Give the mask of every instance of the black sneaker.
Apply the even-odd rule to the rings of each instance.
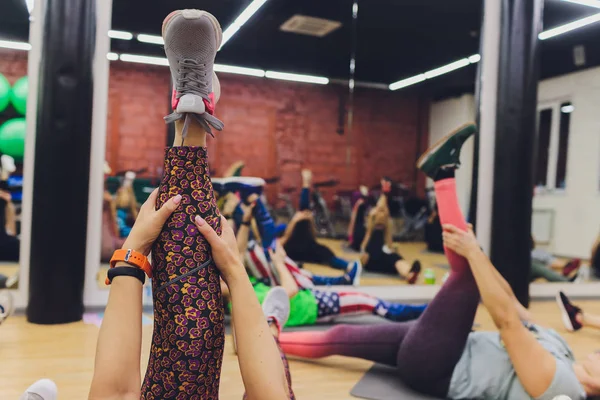
[[[561,311],[562,317],[563,322],[566,329],[571,332],[579,330],[582,328],[582,324],[578,322],[576,316],[582,313],[582,310],[578,307],[572,304],[567,297],[563,292],[559,292],[556,297],[557,303]]]
[[[417,162],[417,167],[430,177],[435,178],[439,170],[443,168],[450,168],[455,169],[460,166],[460,153],[462,146],[468,138],[472,136],[477,130],[475,123],[468,123],[455,130],[434,144],[421,156]]]

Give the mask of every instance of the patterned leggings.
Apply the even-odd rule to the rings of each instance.
[[[169,199],[178,194],[182,195],[181,205],[168,220],[154,245],[152,252],[154,273],[153,286],[154,310],[154,325],[149,362],[142,388],[141,398],[147,400],[177,399],[182,400],[218,399],[220,377],[224,344],[224,317],[218,271],[210,256],[210,247],[193,222],[196,215],[201,215],[220,235],[220,218],[209,177],[206,149],[195,147],[174,147],[166,150],[164,174],[160,187],[156,206],[160,207]]]
[[[313,289],[312,291],[317,301],[318,311],[317,322],[326,322],[331,320],[338,316],[345,315],[355,315],[369,313],[382,317],[395,322],[400,322],[413,320],[418,318],[425,310],[427,306],[426,304],[418,305],[390,303],[375,297],[363,293],[350,291],[322,291]]]

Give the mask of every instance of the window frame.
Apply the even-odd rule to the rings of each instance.
[[[576,108],[572,101],[568,98],[562,98],[538,103],[536,111],[536,139],[538,138],[539,132],[541,111],[551,109],[552,111],[552,117],[550,127],[550,141],[548,151],[548,159],[546,173],[546,185],[542,187],[536,185],[536,193],[541,188],[540,194],[545,193],[565,193],[568,187],[568,172],[569,149],[567,148],[565,163],[565,188],[557,187],[557,176],[559,154],[560,134],[560,124],[562,113],[561,108],[564,103],[569,103],[575,108],[570,114],[574,113]],[[571,134],[572,114],[569,121],[569,139]],[[537,170],[537,158],[538,154],[536,152],[536,163],[535,167]],[[538,141],[536,140],[536,148]]]

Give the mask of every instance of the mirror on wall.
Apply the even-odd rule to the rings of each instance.
[[[28,96],[28,51],[30,47],[27,41],[29,26],[28,14],[24,2],[22,8],[5,13],[0,13],[0,149],[0,288],[17,289],[18,285],[21,233],[21,214],[23,190],[23,179],[26,126]],[[10,23],[3,23],[6,18]]]

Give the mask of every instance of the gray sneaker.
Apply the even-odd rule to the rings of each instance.
[[[264,316],[269,320],[274,320],[277,324],[278,329],[281,330],[288,320],[290,312],[290,303],[288,295],[285,289],[278,285],[270,290],[265,297],[262,305]]]
[[[166,123],[172,123],[181,119],[185,120],[182,135],[185,139],[190,121],[190,116],[194,118],[212,135],[212,127],[218,130],[223,130],[223,122],[213,116],[215,107],[220,95],[220,85],[213,69],[216,53],[221,44],[222,32],[220,25],[214,16],[205,11],[189,9],[174,11],[166,17],[163,23],[162,34],[165,44],[165,52],[169,62],[173,84],[172,107],[174,112],[165,118]]]

